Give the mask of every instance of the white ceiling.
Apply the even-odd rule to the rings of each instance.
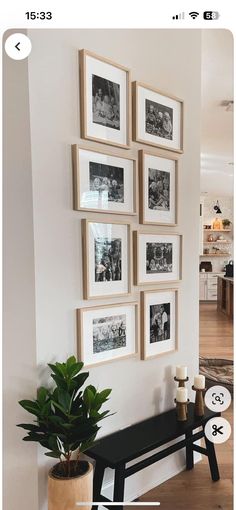
[[[201,191],[211,193],[225,195],[233,195],[233,190],[233,112],[227,112],[221,104],[222,100],[233,100],[233,36],[229,31],[221,29],[202,30],[202,118],[201,141]]]

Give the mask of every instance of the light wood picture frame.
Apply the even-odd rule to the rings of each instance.
[[[164,92],[147,84],[140,82],[132,82],[132,89],[133,117],[133,140],[137,142],[156,147],[173,151],[179,153],[183,153],[183,132],[184,102],[179,98]]]
[[[139,150],[138,156],[139,166],[139,200],[140,224],[175,226],[178,224],[178,178],[179,156],[172,152],[165,153],[158,151]]]
[[[169,284],[179,282],[182,278],[182,250],[183,236],[177,233],[163,232],[158,233],[142,230],[133,232],[134,271],[134,284],[139,286],[168,283]]]
[[[121,155],[117,152],[108,152],[98,148],[93,149],[75,144],[72,147],[73,187],[73,202],[74,210],[95,212],[130,216],[138,214],[138,174],[137,161],[134,157]]]
[[[127,68],[111,60],[84,49],[79,51],[80,83],[80,97],[81,137],[85,139],[129,149],[131,138],[131,89],[130,70]]]
[[[131,292],[132,253],[131,227],[130,222],[102,220],[98,220],[82,219],[81,223],[82,235],[83,275],[83,293],[84,299],[102,299],[112,297],[129,296]]]
[[[78,354],[79,360],[83,361],[86,367],[96,366],[102,364],[139,356],[140,352],[139,339],[139,307],[138,302],[133,302],[119,303],[108,305],[83,308],[77,310],[77,338]]]
[[[158,357],[178,350],[178,289],[166,288],[141,292],[141,359],[146,360]]]

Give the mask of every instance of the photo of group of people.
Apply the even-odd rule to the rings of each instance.
[[[93,110],[93,122],[113,129],[120,130],[120,85],[102,77],[92,74],[92,98],[93,102],[92,106]]]
[[[146,115],[145,122],[146,133],[157,136],[163,138],[171,140],[173,139],[173,109],[150,100],[146,98],[145,103],[145,111]]]
[[[90,191],[98,195],[98,200],[106,202],[113,202],[124,203],[124,169],[122,168],[103,164],[95,162],[89,162],[89,169]]]
[[[148,171],[148,208],[153,210],[170,211],[170,172],[162,171],[157,169],[149,168]]]
[[[116,239],[100,238],[99,237],[95,239],[95,282],[105,282],[118,281],[122,279],[122,273],[121,250],[121,239],[117,238]]]
[[[146,245],[146,274],[159,273],[165,273],[172,272],[172,268],[173,262],[172,263],[173,255],[173,248],[172,243],[151,243],[147,242]]]
[[[150,305],[150,343],[153,343],[170,339],[170,303],[163,303],[165,304]]]
[[[98,353],[111,350],[117,349],[126,346],[126,315],[124,314],[122,315],[118,315],[100,318],[98,319],[93,319],[93,353]]]

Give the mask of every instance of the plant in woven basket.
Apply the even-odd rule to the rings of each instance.
[[[77,362],[73,355],[64,363],[47,364],[52,371],[51,376],[54,382],[54,389],[42,387],[38,389],[37,400],[22,400],[18,403],[27,411],[36,417],[34,423],[24,423],[17,425],[28,431],[23,440],[37,442],[49,451],[44,455],[60,460],[53,469],[53,475],[59,477],[73,477],[85,473],[88,464],[80,459],[80,454],[92,446],[99,429],[98,423],[110,414],[108,410],[101,412],[101,408],[108,399],[112,389],[105,389],[99,392],[94,386],[90,385],[83,389],[82,387],[89,376],[89,372],[82,372],[83,362]]]

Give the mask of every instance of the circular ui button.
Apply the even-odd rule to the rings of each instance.
[[[231,434],[231,427],[229,423],[226,419],[220,417],[216,417],[209,420],[206,425],[204,431],[205,435],[209,441],[210,441],[216,444],[220,444],[226,442],[229,438]]]
[[[5,44],[5,50],[8,56],[13,59],[16,60],[22,60],[26,58],[27,58],[31,51],[32,46],[30,40],[25,34],[21,33],[14,33],[7,38]]]
[[[208,389],[205,395],[205,403],[208,409],[209,409],[216,412],[222,412],[226,410],[227,410],[231,403],[231,395],[228,389],[223,386],[219,385],[215,385]]]

